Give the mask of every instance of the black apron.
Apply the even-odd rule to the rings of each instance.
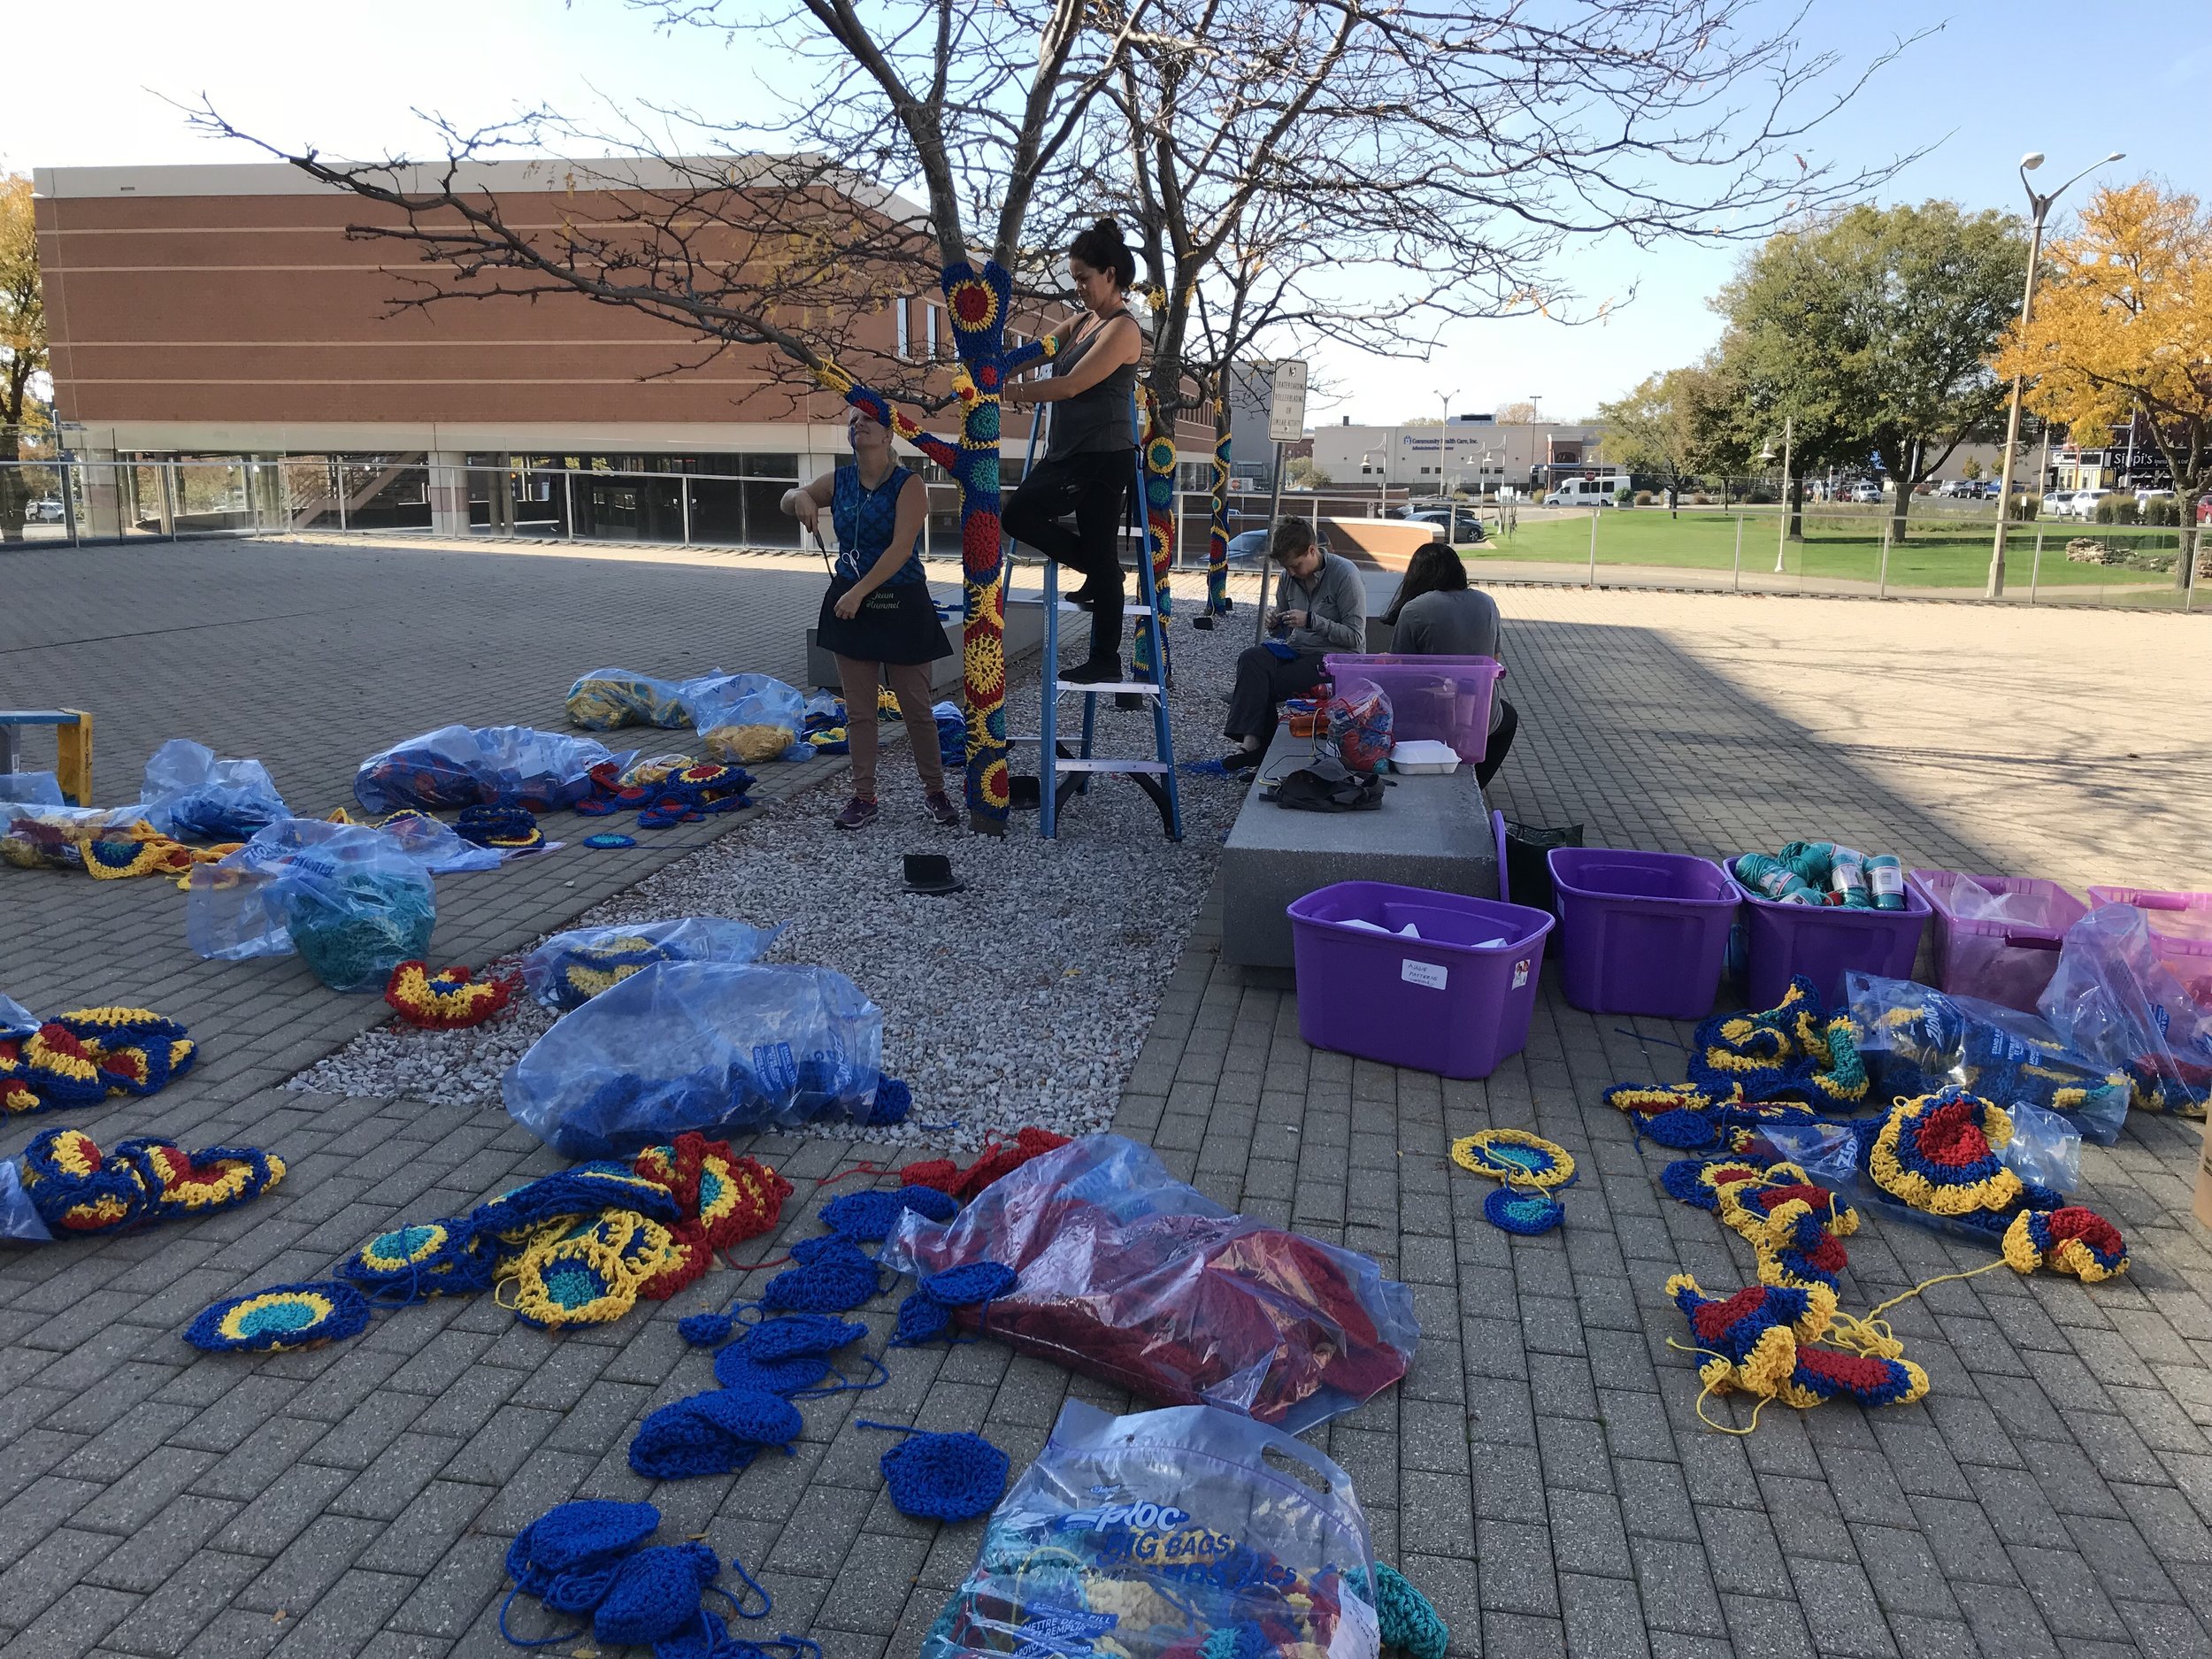
[[[851,620],[838,617],[833,607],[855,584],[850,578],[834,577],[821,603],[817,626],[817,643],[836,655],[856,660],[906,665],[933,662],[954,655],[955,649],[938,617],[926,583],[916,581],[886,585],[867,595]]]

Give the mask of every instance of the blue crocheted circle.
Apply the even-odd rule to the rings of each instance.
[[[1565,1212],[1563,1205],[1546,1194],[1499,1187],[1486,1195],[1482,1208],[1486,1219],[1504,1231],[1531,1237],[1548,1231],[1561,1224]]]
[[[862,1121],[872,1125],[890,1125],[902,1123],[910,1112],[913,1102],[910,1086],[901,1079],[887,1077],[879,1079],[871,1110]]]
[[[602,833],[582,837],[581,845],[596,849],[613,849],[634,848],[637,844],[635,838],[626,834],[610,833]]]
[[[621,1563],[594,1616],[594,1636],[596,1642],[644,1646],[659,1642],[698,1623],[702,1592],[717,1577],[720,1564],[712,1547],[695,1540],[679,1546],[649,1546]]]
[[[895,1347],[918,1346],[948,1332],[951,1324],[951,1307],[918,1289],[902,1300],[890,1344]]]
[[[872,1190],[846,1194],[824,1205],[818,1218],[834,1233],[850,1240],[873,1242],[886,1238],[905,1210],[913,1210],[936,1223],[949,1221],[957,1213],[958,1204],[949,1194],[927,1187],[908,1187],[894,1191]]]
[[[821,1260],[789,1269],[770,1279],[763,1290],[760,1305],[769,1310],[829,1314],[853,1310],[873,1298],[879,1289],[876,1264],[862,1256],[857,1263],[837,1259]]]
[[[679,1334],[687,1344],[696,1347],[717,1348],[728,1340],[735,1324],[729,1314],[719,1312],[705,1312],[687,1316],[679,1321]]]
[[[278,1352],[348,1339],[367,1329],[370,1306],[350,1285],[333,1280],[277,1286],[219,1302],[196,1315],[184,1334],[188,1343],[209,1352]]]
[[[865,1324],[815,1314],[797,1313],[763,1321],[745,1333],[735,1345],[752,1363],[768,1363],[795,1356],[832,1353],[868,1334]]]
[[[770,1360],[758,1359],[747,1353],[741,1345],[732,1345],[717,1353],[714,1370],[717,1379],[725,1388],[753,1390],[786,1396],[819,1386],[833,1369],[828,1356],[818,1353],[802,1353]]]
[[[737,1472],[748,1466],[764,1446],[781,1446],[787,1450],[803,1429],[798,1409],[784,1399],[761,1392],[717,1389],[677,1401],[651,1413],[641,1425],[629,1448],[629,1463],[635,1472],[656,1479]]]
[[[618,1557],[649,1538],[660,1525],[660,1512],[652,1504],[597,1500],[581,1500],[558,1505],[527,1525],[513,1540],[505,1559],[508,1574],[528,1594],[541,1595],[555,1576],[588,1570]]]
[[[964,1306],[999,1300],[1015,1288],[1018,1278],[1013,1270],[994,1261],[978,1260],[920,1279],[919,1289],[934,1300],[949,1306]]]
[[[1010,1464],[1007,1455],[981,1437],[969,1432],[919,1432],[861,1420],[858,1425],[902,1432],[908,1436],[884,1454],[879,1463],[896,1508],[910,1517],[955,1523],[987,1514],[1005,1490]]]
[[[1717,1138],[1717,1130],[1712,1120],[1703,1113],[1683,1108],[1673,1108],[1652,1117],[1641,1125],[1641,1133],[1662,1146],[1678,1149],[1689,1149],[1709,1146]]]

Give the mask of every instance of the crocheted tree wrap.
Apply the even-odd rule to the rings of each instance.
[[[1944,1216],[2009,1210],[2024,1191],[2019,1177],[2003,1164],[1997,1153],[2012,1139],[2011,1116],[1992,1102],[1956,1088],[1948,1088],[1893,1107],[1868,1150],[1867,1173],[1878,1187],[1913,1208]]]
[[[882,422],[951,473],[960,490],[964,613],[963,669],[968,742],[965,795],[975,828],[1002,829],[1010,804],[1004,704],[1003,603],[1004,579],[1000,503],[1001,393],[1007,373],[1056,349],[1056,341],[1047,339],[1009,349],[1003,340],[1012,279],[995,260],[978,267],[965,260],[940,273],[958,357],[953,385],[964,414],[957,445],[925,433],[909,418],[892,410],[887,400],[832,363],[817,372],[825,386]]]
[[[970,1432],[930,1432],[859,1418],[856,1426],[887,1431],[907,1437],[884,1453],[879,1463],[895,1508],[910,1517],[956,1524],[988,1513],[1005,1491],[1010,1467],[1007,1455],[981,1437]]]
[[[287,1171],[282,1159],[253,1148],[213,1148],[192,1154],[168,1143],[147,1139],[127,1140],[105,1154],[81,1131],[55,1128],[35,1138],[21,1157],[22,1187],[50,1230],[85,1233],[113,1232],[145,1222],[215,1213],[248,1201],[276,1184]]]
[[[1463,1168],[1515,1187],[1548,1190],[1567,1186],[1576,1179],[1575,1159],[1561,1146],[1528,1132],[1496,1126],[1454,1141],[1449,1150],[1453,1161]]]
[[[1232,606],[1226,592],[1228,547],[1228,492],[1231,477],[1232,434],[1224,400],[1217,396],[1212,408],[1216,433],[1210,499],[1206,609],[1212,614],[1226,613]]]
[[[1383,1647],[1398,1649],[1412,1659],[1443,1659],[1448,1646],[1448,1627],[1432,1602],[1394,1567],[1378,1561],[1371,1590],[1364,1570],[1354,1568],[1345,1572],[1346,1580],[1376,1607]]]
[[[353,1287],[333,1280],[279,1286],[219,1302],[198,1314],[185,1332],[186,1341],[204,1350],[217,1352],[281,1352],[348,1339],[365,1331],[371,1313],[367,1303]]]
[[[2101,1282],[2127,1271],[2129,1258],[2123,1234],[2110,1221],[2086,1207],[2070,1205],[2054,1210],[2028,1210],[2016,1216],[2005,1233],[2001,1247],[2005,1261],[2024,1274],[2043,1265],[2077,1277],[2087,1283]]]
[[[1689,1082],[1682,1087],[1624,1085],[1607,1092],[1608,1102],[1630,1111],[1655,1112],[1677,1106],[1701,1111],[1717,1106],[1796,1097],[1824,1107],[1850,1106],[1864,1099],[1870,1087],[1855,1028],[1847,1012],[1824,1013],[1816,986],[1802,975],[1794,977],[1782,1002],[1771,1010],[1743,1011],[1709,1018],[1694,1029],[1688,1062]]]
[[[1139,403],[1143,420],[1141,437],[1146,538],[1153,572],[1154,600],[1158,613],[1160,641],[1164,653],[1167,646],[1167,626],[1173,608],[1171,581],[1175,524],[1173,503],[1176,451],[1171,424],[1164,417],[1149,388],[1139,388]],[[1155,679],[1164,686],[1171,683],[1171,659],[1160,664],[1156,676],[1152,660],[1152,628],[1140,626],[1134,632],[1133,669],[1138,679]]]
[[[946,1193],[964,1206],[992,1183],[1038,1156],[1069,1143],[1069,1138],[1033,1125],[1019,1129],[1011,1143],[989,1143],[973,1163],[964,1171],[950,1159],[925,1160],[903,1165],[899,1173],[902,1185],[931,1187]]]
[[[718,1388],[670,1403],[650,1414],[641,1425],[629,1448],[628,1457],[633,1471],[649,1479],[673,1479],[734,1472],[744,1469],[764,1447],[779,1447],[789,1454],[803,1426],[798,1409],[787,1401],[767,1393]]]
[[[383,998],[407,1024],[424,1029],[462,1029],[481,1025],[509,1007],[516,985],[514,975],[501,975],[487,980],[476,980],[467,965],[452,965],[431,974],[419,958],[397,964],[386,987]]]

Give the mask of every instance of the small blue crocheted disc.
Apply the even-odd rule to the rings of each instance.
[[[764,1446],[789,1447],[804,1426],[797,1409],[786,1400],[761,1392],[717,1389],[677,1401],[651,1413],[641,1425],[628,1450],[633,1471],[651,1479],[671,1479],[735,1472],[748,1466]]]
[[[541,1595],[552,1576],[593,1568],[627,1552],[651,1537],[660,1524],[660,1512],[650,1503],[581,1499],[558,1505],[528,1525],[514,1539],[505,1559],[508,1573],[526,1593]]]
[[[1651,1117],[1642,1126],[1642,1134],[1663,1147],[1686,1150],[1711,1145],[1717,1137],[1717,1129],[1712,1119],[1704,1114],[1684,1108],[1673,1108]]]
[[[1485,1197],[1483,1209],[1486,1218],[1505,1231],[1530,1237],[1551,1230],[1561,1223],[1565,1212],[1563,1204],[1548,1195],[1500,1187]]]
[[[581,842],[583,846],[597,849],[611,849],[634,848],[637,844],[635,838],[627,834],[611,833],[600,833],[583,837]]]
[[[817,1314],[797,1313],[765,1320],[748,1330],[734,1346],[755,1363],[771,1363],[799,1355],[827,1355],[868,1334],[865,1324]]]
[[[949,1305],[918,1289],[902,1300],[890,1344],[895,1347],[912,1347],[925,1343],[947,1332],[951,1325],[951,1310]]]
[[[920,1279],[919,1290],[934,1300],[949,1306],[964,1306],[997,1300],[1015,1288],[1018,1278],[1013,1270],[994,1261],[978,1260]]]
[[[724,1388],[749,1389],[785,1396],[819,1386],[829,1374],[833,1367],[827,1356],[818,1353],[802,1353],[772,1360],[759,1360],[749,1355],[741,1345],[733,1345],[721,1349],[715,1357],[715,1376]]]
[[[703,1587],[713,1582],[720,1565],[713,1548],[697,1540],[680,1545],[649,1547],[621,1563],[594,1617],[594,1638],[600,1643],[642,1646],[657,1643],[698,1623]]]
[[[957,1202],[948,1194],[927,1187],[910,1187],[893,1191],[867,1191],[849,1194],[829,1202],[820,1211],[819,1219],[835,1233],[851,1240],[872,1242],[886,1238],[905,1210],[914,1210],[933,1222],[949,1221],[957,1212]]]
[[[977,1434],[963,1432],[916,1432],[885,1452],[879,1463],[895,1507],[910,1517],[955,1523],[987,1514],[1004,1492],[1010,1466],[1007,1455]]]

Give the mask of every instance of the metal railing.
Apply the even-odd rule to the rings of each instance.
[[[726,549],[799,549],[801,533],[780,503],[797,477],[591,467],[447,465],[357,455],[224,459],[0,461],[0,539],[10,544],[113,542],[253,535],[506,537]],[[1894,537],[1890,504],[1808,503],[1791,534],[1781,505],[1742,504],[1547,509],[1529,503],[1475,503],[1486,539],[1462,548],[1474,578],[1886,597],[1981,597],[1994,524],[1993,503],[1915,498],[1901,542]],[[2058,517],[2015,521],[2009,534],[2006,601],[2191,611],[2200,579],[2212,576],[2212,541],[2195,526],[2117,526]],[[1321,522],[1384,518],[1383,503],[1349,490],[1285,493],[1282,512]],[[1211,504],[1207,492],[1177,492],[1174,565],[1186,571],[1204,565]],[[924,552],[958,557],[958,492],[933,479]],[[1268,526],[1269,495],[1240,490],[1229,496],[1231,537]],[[2184,580],[2184,547],[2193,553],[2197,580]]]

